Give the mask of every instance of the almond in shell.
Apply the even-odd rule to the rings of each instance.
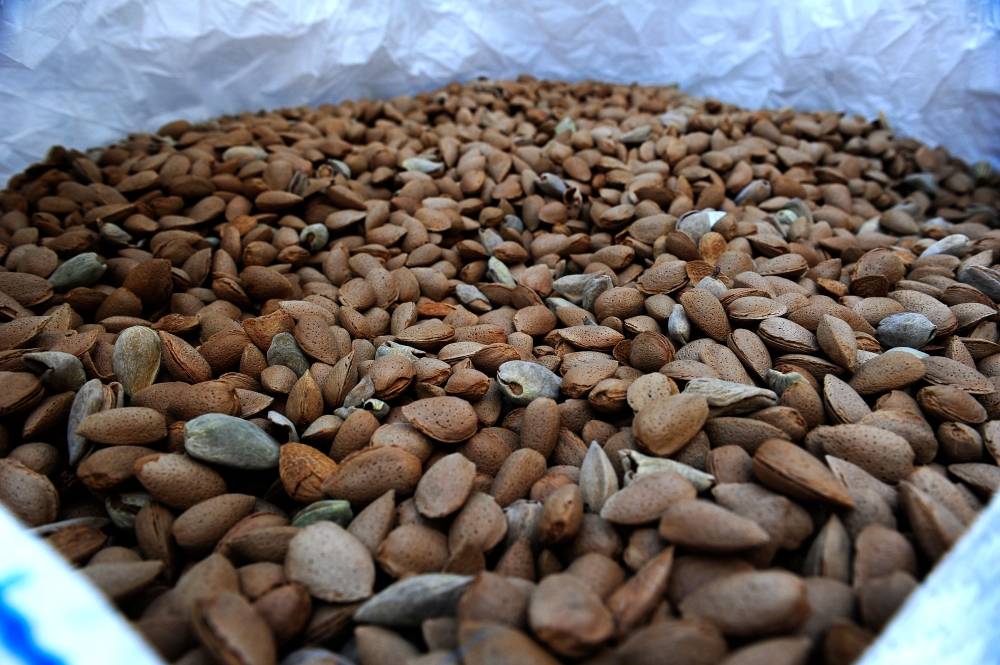
[[[697,434],[707,419],[709,410],[706,398],[700,395],[688,395],[680,394],[657,399],[645,405],[635,418],[633,424],[633,433],[638,443],[646,449],[658,455],[670,455],[684,447]]]
[[[410,403],[403,407],[402,413],[415,428],[435,440],[447,443],[459,443],[468,439],[476,432],[478,420],[475,411],[468,402],[456,397],[445,396],[425,399]]]
[[[824,501],[851,508],[855,505],[848,492],[822,463],[803,449],[789,442],[775,439],[766,441],[758,448],[753,458],[754,473],[760,481],[769,487],[788,496],[805,501]]]

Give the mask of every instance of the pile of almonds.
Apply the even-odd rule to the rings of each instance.
[[[520,80],[478,81],[408,97],[247,114],[194,124],[182,120],[87,153],[57,147],[0,193],[0,501],[100,588],[169,663],[245,665],[587,663],[592,665],[849,663],[857,658],[1000,485],[1000,265],[1000,179],[985,162],[974,165],[896,134],[887,123],[831,112],[749,111],[666,88]]]

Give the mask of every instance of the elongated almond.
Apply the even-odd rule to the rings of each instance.
[[[822,463],[803,449],[786,441],[773,439],[765,442],[758,448],[753,458],[754,473],[761,482],[770,487],[791,497],[807,501],[828,501],[849,508],[853,507],[854,503],[848,492]]]
[[[859,466],[877,478],[889,483],[895,483],[909,475],[913,468],[914,452],[905,439],[893,433],[865,425],[846,424],[834,426],[827,426],[816,428],[806,438],[807,447],[815,448],[835,457],[839,457]]]
[[[323,491],[331,498],[349,500],[352,504],[363,506],[376,499],[390,489],[403,496],[411,494],[415,489],[421,476],[421,464],[419,459],[403,449],[393,446],[365,448],[346,457],[322,484]]]
[[[678,474],[668,471],[651,473],[638,476],[630,483],[610,496],[605,502],[600,514],[603,519],[619,524],[638,525],[652,522],[659,519],[669,506],[679,501],[695,499],[697,492],[691,484]]]
[[[680,607],[683,618],[698,618],[713,621],[726,635],[746,637],[785,632],[801,624],[810,615],[805,586],[798,577],[783,571],[761,571],[736,574],[708,584],[700,588],[683,600]]]
[[[472,491],[475,478],[475,465],[460,453],[454,453],[440,459],[421,477],[415,492],[416,509],[426,517],[432,519],[444,517],[460,509]]]
[[[103,411],[87,416],[77,428],[76,433],[98,443],[114,445],[139,444],[149,444],[160,440],[167,436],[166,422],[164,416],[154,409],[142,407],[124,407],[122,408]]]
[[[871,395],[904,388],[923,378],[925,371],[925,366],[917,357],[905,352],[884,353],[868,361],[858,368],[849,384],[861,395]]]
[[[667,508],[661,519],[659,527],[660,535],[668,541],[704,552],[728,553],[762,545],[770,540],[769,535],[755,523],[710,502],[696,499],[677,502]]]

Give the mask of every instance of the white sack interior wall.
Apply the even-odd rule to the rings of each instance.
[[[513,77],[520,73],[571,80],[590,78],[621,82],[678,83],[683,90],[754,108],[790,105],[803,110],[834,109],[875,117],[883,109],[897,132],[946,147],[969,162],[987,159],[1000,168],[1000,5],[992,0],[825,0],[738,2],[727,0],[498,0],[466,3],[447,0],[294,1],[286,0],[89,0],[0,0],[0,183],[42,157],[52,143],[82,149],[114,142],[133,130],[153,131],[164,122],[181,117],[196,120],[238,111],[410,93],[477,76]]]

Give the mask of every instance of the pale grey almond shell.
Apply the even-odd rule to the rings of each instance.
[[[76,433],[77,428],[87,416],[101,411],[104,400],[104,390],[103,385],[99,379],[92,379],[84,384],[77,392],[70,410],[67,428],[69,463],[73,467],[83,458],[90,446],[90,442],[84,437]]]
[[[506,265],[493,256],[488,261],[488,268],[487,275],[493,282],[513,287],[517,286],[516,282],[510,272]]]
[[[431,573],[414,575],[395,582],[362,604],[354,613],[354,620],[359,623],[370,623],[387,626],[417,626],[426,619],[441,616],[454,615],[460,598],[472,581],[472,576],[443,573]]]
[[[800,373],[796,372],[782,373],[776,370],[770,369],[766,371],[764,378],[771,389],[779,396],[783,394],[786,389],[795,383],[807,380]]]
[[[584,505],[587,511],[599,514],[606,500],[618,490],[618,481],[615,470],[603,448],[596,441],[592,441],[582,464],[579,474],[579,483]]]
[[[514,404],[525,405],[536,399],[545,397],[555,399],[559,398],[561,383],[561,379],[550,370],[540,364],[524,361],[514,361],[504,362],[497,370],[497,377],[501,390],[507,399]],[[521,385],[521,392],[517,393],[511,388],[512,384]]]
[[[71,258],[61,265],[49,276],[48,280],[52,285],[53,290],[61,292],[70,290],[74,288],[90,286],[99,280],[108,267],[99,261],[95,252],[88,252]]]
[[[622,467],[630,470],[625,473],[626,486],[634,477],[667,471],[676,473],[692,484],[699,492],[708,490],[715,482],[714,476],[672,459],[649,456],[635,450],[625,449],[617,452],[622,459]],[[634,470],[629,468],[634,466]]]
[[[890,315],[882,319],[878,326],[878,339],[885,347],[905,347],[918,348],[928,343],[935,335],[937,328],[925,315],[912,312],[903,313]]]
[[[778,398],[775,392],[754,386],[711,378],[695,378],[688,381],[683,393],[703,395],[707,400],[710,407],[730,407],[753,399],[754,411],[776,405]],[[738,411],[730,409],[727,413],[733,414]]]
[[[274,336],[266,354],[268,366],[283,365],[293,370],[299,378],[309,369],[309,363],[304,354],[299,347],[293,335],[285,331]]]
[[[161,342],[158,334],[150,328],[142,326],[133,326],[122,331],[115,342],[112,360],[115,373],[118,380],[122,385],[127,395],[131,396],[154,383],[161,365]]]
[[[185,450],[193,457],[203,461],[246,470],[272,469],[278,466],[280,451],[280,445],[259,427],[247,421],[231,416],[215,413],[210,413],[198,417],[186,423],[184,427]]]
[[[672,309],[668,319],[668,332],[671,338],[680,345],[685,345],[690,341],[691,333],[691,325],[684,308],[681,304],[675,304]]]
[[[30,364],[46,368],[40,376],[41,383],[49,393],[58,393],[78,390],[86,381],[86,374],[81,361],[76,357],[68,353],[53,351],[26,353],[22,358]]]
[[[344,500],[336,500],[328,499],[314,502],[303,508],[293,516],[291,526],[303,528],[320,521],[331,521],[346,529],[354,516],[350,507],[350,503]]]
[[[576,274],[563,276],[553,282],[552,287],[553,291],[562,295],[572,304],[579,304],[583,297],[584,292],[588,284],[596,279],[596,273],[587,273],[583,274]]]

